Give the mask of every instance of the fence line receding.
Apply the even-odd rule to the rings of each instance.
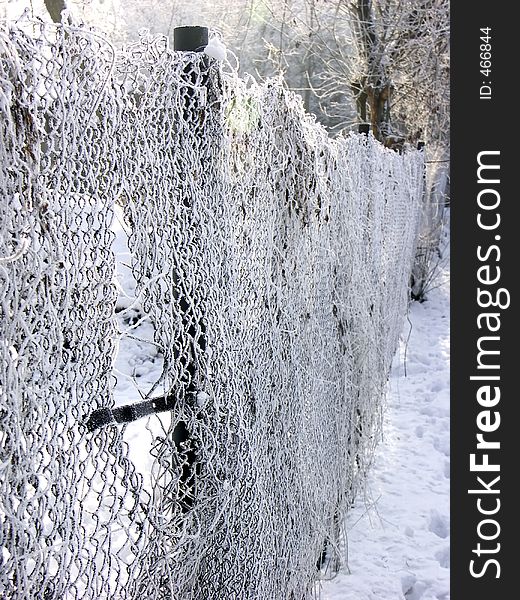
[[[422,152],[398,153],[385,149],[370,136],[354,135],[332,141],[303,109],[301,101],[276,82],[247,82],[205,54],[171,52],[164,40],[145,37],[117,53],[101,35],[83,28],[49,26],[38,22],[4,28],[0,33],[0,593],[1,599],[222,599],[297,600],[314,597],[318,577],[329,575],[337,565],[342,520],[364,478],[376,442],[385,385],[407,304],[424,187]],[[126,397],[153,415],[126,425],[140,414],[137,408],[114,409],[114,367],[121,313],[127,308],[116,284],[113,222],[115,210],[124,212],[138,309],[153,327],[153,344],[163,369],[147,397]]]

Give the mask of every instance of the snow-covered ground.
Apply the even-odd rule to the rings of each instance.
[[[450,599],[449,576],[450,521],[449,512],[450,462],[449,429],[449,264],[443,266],[435,283],[441,286],[428,293],[428,301],[411,305],[409,320],[405,325],[400,350],[394,359],[385,414],[383,439],[378,447],[364,493],[346,519],[347,539],[344,546],[343,566],[335,579],[322,583],[322,600],[444,600]]]

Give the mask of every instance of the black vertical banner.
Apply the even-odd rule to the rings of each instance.
[[[509,5],[481,0],[470,2],[451,3],[451,225],[452,267],[451,448],[451,548],[452,598],[456,600],[491,600],[515,597],[515,580],[520,574],[517,563],[517,519],[513,512],[519,504],[512,487],[518,479],[516,463],[519,456],[520,434],[516,408],[519,400],[513,377],[520,377],[519,351],[515,343],[519,334],[516,298],[512,288],[520,268],[514,264],[519,256],[520,233],[517,220],[518,192],[514,193],[512,183],[515,176],[520,176],[520,165],[512,166],[520,152],[513,150],[518,144],[520,105],[515,93],[520,39]]]

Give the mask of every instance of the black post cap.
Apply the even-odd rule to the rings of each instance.
[[[358,131],[361,135],[362,134],[368,135],[370,128],[370,124],[366,123],[362,123],[358,125]]]
[[[174,50],[179,51],[190,51],[201,52],[208,45],[209,39],[209,35],[208,28],[200,26],[186,26],[182,27],[176,27],[174,30]]]

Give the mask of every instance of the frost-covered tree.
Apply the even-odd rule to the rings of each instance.
[[[413,141],[420,137],[427,140],[449,139],[449,0],[336,0],[332,2],[320,2],[316,0],[302,0],[313,19],[304,20],[292,12],[289,18],[299,23],[306,56],[312,57],[313,75],[309,80],[315,94],[338,117],[347,115],[344,104],[345,95],[349,96],[351,105],[355,106],[358,122],[370,122],[373,134],[382,141],[389,136],[401,135]],[[349,125],[346,119],[342,125]]]

